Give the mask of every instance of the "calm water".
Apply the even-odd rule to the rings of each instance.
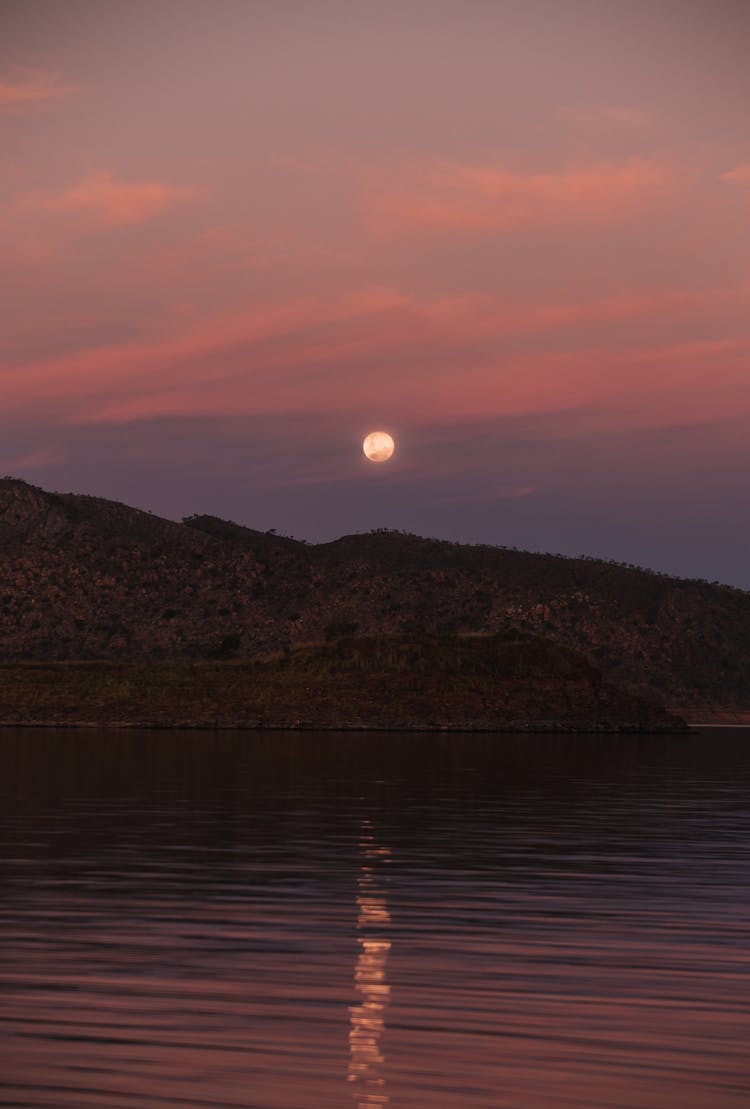
[[[371,735],[0,732],[0,1065],[2,1106],[287,1109],[530,1109],[636,1107],[640,1109],[748,1109],[750,1090],[750,731],[720,730],[682,738],[459,737]]]

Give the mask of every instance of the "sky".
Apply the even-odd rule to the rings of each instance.
[[[742,0],[269,0],[0,0],[0,471],[48,488],[107,496],[174,518],[205,512],[314,541],[385,526],[441,538],[604,557],[750,588],[750,66],[750,6]],[[397,440],[394,459],[378,466],[363,459],[361,438],[382,427]]]

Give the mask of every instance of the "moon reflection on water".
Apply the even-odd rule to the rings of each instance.
[[[357,940],[359,951],[354,974],[354,987],[360,1002],[350,1007],[349,1056],[348,1082],[352,1083],[358,1109],[373,1109],[387,1105],[390,1099],[385,1089],[384,1060],[380,1042],[385,1026],[384,1017],[389,1001],[391,988],[386,979],[387,960],[392,943],[385,937],[391,921],[378,870],[382,864],[390,862],[391,849],[378,845],[370,820],[363,820],[359,843],[361,863],[357,884]]]

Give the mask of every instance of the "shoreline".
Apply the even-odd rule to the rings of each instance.
[[[658,704],[609,682],[580,654],[544,638],[517,633],[489,638],[363,636],[316,644],[248,662],[213,660],[195,663],[24,662],[0,665],[0,727],[145,729],[150,730],[256,730],[377,732],[679,734],[686,730],[685,719]]]
[[[317,723],[310,721],[265,724],[257,721],[216,722],[93,721],[69,721],[27,720],[23,721],[0,721],[0,731],[14,729],[149,731],[198,731],[213,732],[220,731],[287,732],[317,731],[355,733],[373,732],[388,733],[491,735],[526,734],[592,735],[685,735],[695,729],[715,727],[750,727],[746,725],[685,724],[682,728],[667,726],[633,724],[572,726],[557,722],[509,723],[500,725],[402,724]]]

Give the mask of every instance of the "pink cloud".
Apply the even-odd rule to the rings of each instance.
[[[674,320],[695,310],[695,296],[666,292],[608,298],[586,304],[510,305],[495,297],[462,297],[420,302],[391,289],[376,287],[348,294],[302,298],[200,321],[191,313],[171,321],[171,331],[156,339],[76,351],[59,357],[6,367],[1,373],[5,412],[45,409],[68,422],[120,422],[169,415],[255,414],[301,410],[335,412],[367,411],[413,418],[523,412],[576,407],[607,398],[619,404],[622,398],[663,393],[672,411],[705,406],[707,389],[721,407],[720,389],[746,389],[748,343],[729,339],[645,344],[637,341],[611,349],[598,329],[593,338],[585,327],[638,318]],[[550,350],[544,335],[573,326],[584,330],[563,350]],[[523,336],[523,343],[506,344],[507,336]]]
[[[461,398],[454,400],[451,415],[472,417],[480,412],[476,399],[481,397],[486,411],[513,414],[582,408],[595,404],[609,406],[614,424],[623,423],[622,405],[638,405],[637,422],[640,427],[683,420],[703,420],[750,414],[750,398],[747,387],[750,341],[697,341],[672,344],[641,345],[621,351],[585,342],[573,351],[525,350],[511,357],[496,356],[466,370]]]
[[[74,418],[129,419],[148,414],[182,412],[205,405],[206,410],[231,412],[239,401],[243,411],[263,411],[268,395],[259,396],[251,384],[260,373],[274,375],[284,368],[295,371],[320,360],[345,358],[375,339],[373,332],[381,330],[382,340],[392,341],[396,332],[380,325],[368,330],[366,320],[397,317],[407,301],[397,292],[378,287],[331,298],[301,298],[246,311],[183,324],[181,330],[147,343],[137,341],[86,350],[38,362],[0,368],[5,405],[24,409],[31,395],[54,405],[63,404]],[[282,377],[270,394],[277,397],[287,388]]]
[[[478,294],[439,299],[426,306],[424,311],[444,332],[471,336],[494,335],[522,335],[537,336],[588,324],[609,323],[631,319],[646,319],[656,316],[674,318],[687,314],[717,298],[713,294],[665,290],[647,290],[641,293],[624,293],[589,301],[522,303],[512,302],[495,296]]]
[[[574,105],[561,108],[558,113],[560,119],[573,124],[597,124],[614,125],[635,130],[645,130],[651,128],[654,123],[653,116],[641,110],[625,106],[594,106]]]
[[[55,448],[42,448],[40,450],[16,457],[3,459],[0,463],[4,472],[11,473],[45,468],[49,466],[56,465],[66,460],[68,452]]]
[[[575,168],[548,173],[520,174],[496,167],[442,163],[413,174],[396,190],[386,186],[370,195],[367,205],[372,223],[379,229],[419,232],[508,233],[527,229],[593,225],[627,221],[658,199],[672,194],[676,178],[674,171],[662,165],[634,159],[622,164]]]
[[[724,181],[732,185],[746,186],[750,185],[750,162],[739,166],[730,171],[724,173],[720,175],[720,180]]]
[[[52,211],[78,213],[91,217],[98,224],[113,227],[137,224],[148,220],[175,204],[196,196],[195,190],[166,184],[157,181],[143,182],[128,182],[117,179],[112,172],[104,170],[93,170],[82,180],[59,195],[51,196],[38,193],[27,195],[25,203],[33,207],[45,208]]]
[[[17,108],[62,99],[77,91],[74,87],[63,85],[56,75],[35,70],[19,70],[20,76],[15,79],[0,76],[0,109]]]

